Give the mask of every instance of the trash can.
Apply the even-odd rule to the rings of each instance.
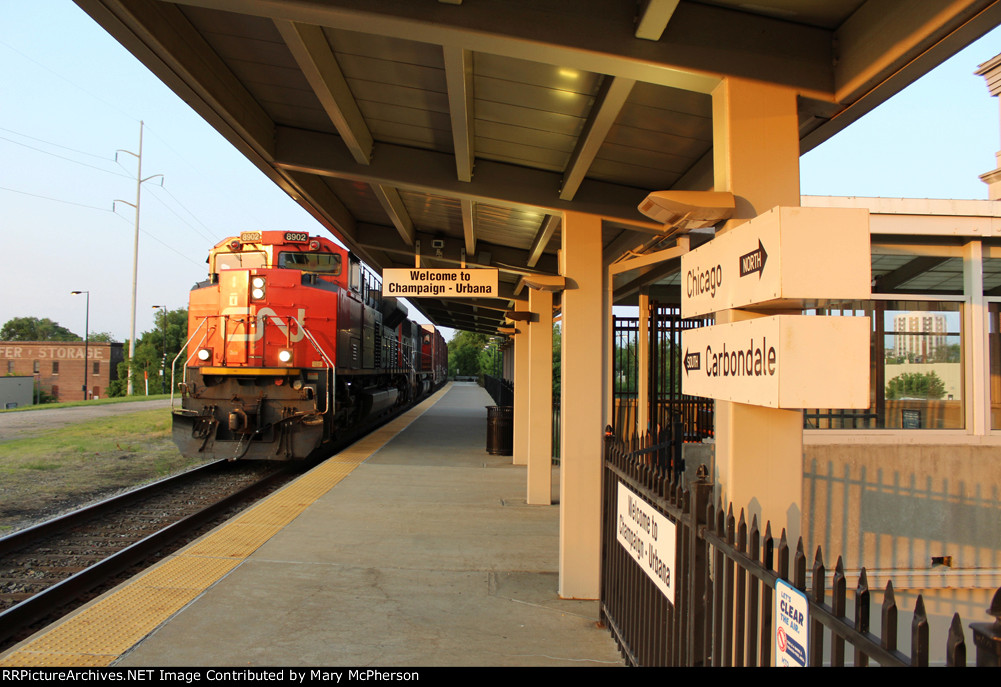
[[[489,454],[508,456],[513,455],[513,406],[487,406],[487,429],[486,450]]]

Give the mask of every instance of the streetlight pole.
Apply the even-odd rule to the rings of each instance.
[[[83,290],[81,291],[72,291],[70,295],[86,294],[85,338],[84,374],[83,393],[84,401],[89,400],[88,395],[88,391],[89,351],[89,290]]]
[[[161,314],[162,324],[162,349],[161,372],[161,391],[163,391],[166,384],[165,373],[166,349],[166,327],[167,309],[165,305],[153,305],[152,309],[156,310],[158,309],[162,310]]]

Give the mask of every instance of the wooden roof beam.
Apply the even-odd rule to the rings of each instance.
[[[448,46],[443,46],[443,54],[457,176],[460,181],[471,181],[475,157],[474,146],[473,99],[473,54],[471,50]]]
[[[634,80],[621,77],[613,77],[605,79],[580,136],[567,166],[559,196],[564,200],[571,200],[575,196],[603,142],[625,103],[635,83]]]
[[[659,41],[678,5],[680,0],[642,0],[637,18],[636,29],[634,35],[638,38],[653,41]]]

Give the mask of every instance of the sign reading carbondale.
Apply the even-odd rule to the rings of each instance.
[[[451,269],[389,268],[383,270],[382,296],[413,298],[428,297],[496,297],[498,293],[498,270],[486,268],[470,269]]]

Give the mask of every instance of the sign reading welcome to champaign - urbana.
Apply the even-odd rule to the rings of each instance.
[[[489,268],[462,269],[386,268],[382,274],[382,292],[384,296],[413,298],[419,297],[496,297],[498,293],[498,270]]]
[[[796,307],[796,303],[808,299],[867,299],[870,294],[871,270],[868,210],[856,208],[821,208],[777,207],[717,237],[681,257],[682,316],[688,318],[751,305],[762,307]]]
[[[676,525],[621,482],[617,486],[616,537],[618,542],[635,560],[671,603],[675,603],[676,586],[675,577]]]

